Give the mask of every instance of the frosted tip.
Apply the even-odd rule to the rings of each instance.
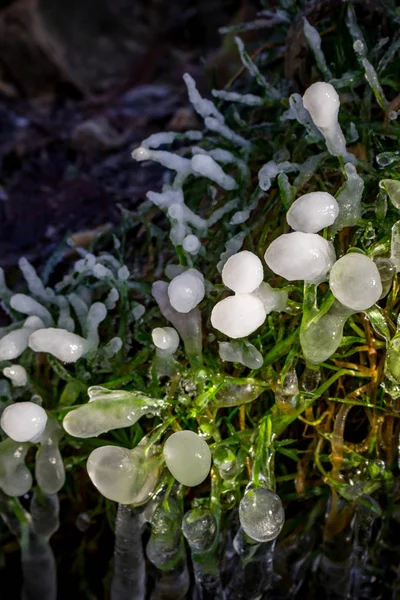
[[[203,278],[202,274],[194,269],[190,269],[175,277],[170,283],[168,287],[168,296],[172,307],[179,312],[184,313],[188,313],[193,309],[203,300],[205,293]]]
[[[313,192],[300,196],[291,206],[287,214],[287,221],[291,228],[297,231],[308,233],[316,233],[333,224],[339,213],[339,206],[335,198],[330,194],[326,192]]]
[[[207,477],[211,467],[211,452],[205,440],[195,433],[189,430],[184,430],[172,434],[165,443],[163,451],[166,464],[175,479],[184,485],[191,487],[196,486],[203,482]]]
[[[239,294],[250,293],[259,287],[263,279],[263,268],[261,260],[253,253],[245,250],[237,253],[230,257],[225,264],[222,270],[222,279],[225,286]]]
[[[214,307],[211,314],[211,323],[214,328],[228,336],[234,339],[248,336],[261,326],[264,322],[266,317],[266,311],[260,299],[248,294],[240,294],[228,297],[217,303]]]
[[[356,311],[361,311],[369,308],[378,301],[382,293],[382,286],[380,274],[376,265],[371,259],[364,255],[356,252],[352,252],[344,256],[335,262],[331,270],[329,282],[331,290],[336,299],[345,306]]]
[[[2,428],[10,438],[17,442],[26,442],[31,441],[40,436],[44,431],[47,421],[47,415],[44,409],[38,405],[32,402],[19,402],[5,408],[2,414],[0,423]]]
[[[316,126],[323,129],[331,127],[336,122],[340,104],[339,96],[335,89],[331,84],[324,82],[318,82],[311,85],[304,94],[303,99],[303,105],[309,112]]]
[[[155,346],[160,349],[173,353],[176,351],[179,345],[179,336],[177,332],[174,328],[170,327],[166,327],[162,328],[159,327],[152,330],[152,339]]]
[[[290,281],[299,280],[305,280],[316,284],[322,282],[325,278],[331,267],[335,259],[333,247],[330,243],[321,236],[313,233],[294,232],[287,234],[283,234],[273,241],[266,251],[264,257],[266,263],[272,271]]]

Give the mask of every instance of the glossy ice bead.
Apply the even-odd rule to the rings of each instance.
[[[294,232],[287,234],[283,234],[273,241],[266,251],[264,256],[266,263],[272,271],[290,281],[299,280],[303,280],[318,284],[325,279],[335,259],[333,246],[321,236],[313,233]]]
[[[345,306],[356,311],[361,311],[369,308],[378,301],[382,293],[382,284],[380,275],[377,267],[373,261],[363,254],[353,252],[344,256],[336,261],[331,270],[329,282],[331,290],[336,299]]]
[[[277,494],[267,488],[263,487],[251,490],[248,490],[243,497],[239,506],[239,516],[241,525],[246,534],[251,538],[259,542],[265,542],[273,540],[278,536],[283,526],[285,519],[284,509],[281,500]]]
[[[168,327],[161,328],[159,327],[152,330],[152,339],[155,346],[160,349],[173,353],[176,351],[179,345],[179,336],[177,332],[174,328]]]
[[[266,311],[261,300],[249,294],[240,294],[228,297],[217,303],[214,307],[211,314],[211,323],[214,328],[228,336],[234,339],[248,336],[261,326],[264,322],[266,317]]]
[[[316,233],[333,224],[339,213],[339,206],[335,198],[330,194],[326,192],[313,192],[300,196],[291,206],[287,214],[287,221],[291,228],[297,231],[309,233]]]
[[[253,292],[262,282],[264,273],[262,263],[258,256],[248,251],[241,251],[229,258],[225,264],[222,271],[222,278],[224,285],[235,292],[240,294]]]
[[[168,297],[173,308],[177,311],[183,313],[188,313],[198,305],[203,299],[205,294],[203,277],[199,272],[193,269],[190,269],[175,277],[170,283],[168,287]]]
[[[166,464],[175,479],[184,485],[191,487],[198,485],[204,481],[209,473],[211,465],[211,452],[206,442],[197,434],[189,430],[184,430],[172,434],[165,443],[163,452]]]
[[[329,128],[336,123],[338,113],[340,106],[340,101],[339,96],[335,89],[331,84],[323,82],[316,82],[307,89],[303,96],[303,105],[309,112],[313,121],[317,127],[322,129]]]
[[[32,402],[19,402],[5,408],[1,417],[1,426],[7,435],[16,442],[24,442],[31,441],[40,436],[44,431],[47,421],[47,415],[44,409],[38,405]]]

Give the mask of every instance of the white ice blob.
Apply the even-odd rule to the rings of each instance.
[[[88,341],[78,335],[63,329],[51,328],[38,330],[31,334],[29,341],[29,347],[36,352],[46,352],[51,354],[63,362],[75,362],[83,356],[88,351],[89,347]]]
[[[44,409],[38,405],[32,402],[19,402],[6,407],[2,414],[0,423],[2,428],[9,437],[15,441],[20,442],[25,442],[34,440],[42,434],[45,428],[47,421],[47,415]]]
[[[285,520],[285,516],[282,501],[276,493],[264,487],[246,491],[241,501],[239,507],[239,516],[241,525],[246,534],[254,540],[261,542],[265,542],[273,540],[278,536],[283,526]]]
[[[179,345],[179,336],[177,332],[174,328],[170,327],[165,327],[163,328],[159,327],[152,330],[152,339],[155,346],[160,349],[173,353],[176,351]]]
[[[192,234],[188,234],[183,240],[182,245],[185,251],[189,253],[189,254],[196,255],[199,251],[201,247],[201,243],[197,236],[196,236]]]
[[[10,379],[14,387],[18,387],[25,386],[28,381],[27,373],[24,367],[20,365],[15,364],[4,368],[3,371],[4,376]]]
[[[248,336],[264,323],[266,316],[266,312],[261,300],[249,294],[239,294],[237,295],[228,297],[217,303],[214,307],[211,314],[211,322],[214,328],[228,336],[234,339]]]
[[[342,131],[338,122],[338,113],[340,106],[339,96],[335,89],[331,84],[324,82],[318,82],[311,85],[306,91],[303,97],[303,102],[304,106],[309,112],[314,123],[325,138],[328,150],[334,156],[344,155],[346,152],[346,142]]]
[[[236,188],[237,184],[233,178],[225,173],[218,163],[210,156],[201,154],[197,154],[192,157],[191,162],[192,169],[195,174],[204,176],[219,184],[223,188],[227,190],[232,190]]]
[[[328,226],[333,224],[339,213],[339,207],[335,198],[330,193],[320,191],[318,192],[312,192],[301,196],[292,204],[287,213],[287,221],[291,228],[297,231],[309,233],[316,233]]]
[[[184,430],[172,434],[165,443],[163,451],[166,464],[175,479],[184,485],[192,487],[198,485],[204,481],[208,475],[211,467],[211,452],[205,440],[191,430]]]
[[[228,259],[222,270],[222,278],[224,285],[235,292],[240,294],[253,292],[262,282],[264,273],[262,263],[258,256],[251,252],[245,250],[235,254]]]
[[[170,283],[168,287],[168,296],[172,307],[179,312],[184,313],[188,313],[193,309],[203,300],[205,292],[203,275],[198,271],[194,269],[188,269],[187,271],[175,277]]]
[[[31,316],[26,319],[22,328],[17,330],[12,331],[0,339],[0,360],[12,360],[20,356],[28,346],[29,338],[32,332],[45,326],[43,322],[39,317]]]
[[[324,281],[329,271],[335,260],[334,250],[332,244],[327,241],[322,237],[313,233],[294,232],[287,234],[283,234],[273,241],[266,251],[264,257],[267,264],[272,271],[290,281],[299,280],[304,280],[317,284]]]
[[[52,320],[51,314],[49,312],[44,306],[32,298],[24,294],[16,294],[11,297],[10,302],[11,307],[15,310],[21,313],[33,316],[39,317],[44,323],[47,326],[51,324]]]
[[[364,255],[356,252],[352,252],[344,256],[335,262],[331,270],[329,281],[331,290],[336,299],[345,306],[354,310],[359,311],[365,310],[369,308],[378,301],[382,293],[382,287],[381,278],[377,267],[371,259]]]

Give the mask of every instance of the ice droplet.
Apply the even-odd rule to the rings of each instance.
[[[33,440],[42,434],[45,428],[47,420],[47,415],[44,409],[40,406],[32,402],[18,402],[6,407],[1,416],[1,426],[7,435],[16,442],[25,442]]]
[[[184,485],[192,487],[200,484],[208,475],[211,465],[211,452],[206,442],[197,434],[189,430],[184,430],[172,434],[165,443],[163,452],[167,467],[171,472],[175,479]]]
[[[260,487],[246,492],[241,501],[239,507],[239,516],[241,525],[246,534],[253,539],[259,542],[265,542],[273,540],[278,536],[283,526],[285,520],[285,516],[282,501],[276,493],[266,488]]]
[[[366,256],[360,253],[352,252],[339,259],[332,267],[329,280],[331,289],[333,294],[343,305],[356,311],[362,311],[368,309],[379,300],[382,292],[382,284],[378,269],[374,262]]]

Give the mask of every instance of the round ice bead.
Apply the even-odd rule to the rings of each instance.
[[[335,89],[331,84],[323,82],[318,82],[311,85],[306,91],[303,96],[303,105],[309,112],[313,121],[317,127],[322,129],[331,127],[336,122],[340,104],[339,96]]]
[[[240,294],[228,297],[217,303],[214,307],[211,314],[211,323],[214,328],[228,336],[234,339],[248,336],[261,326],[264,322],[266,317],[266,311],[261,300],[249,294]]]
[[[152,330],[152,339],[155,346],[160,349],[168,351],[172,353],[176,351],[179,345],[179,336],[177,332],[174,328],[168,327],[161,328],[159,327]]]
[[[301,196],[291,205],[287,214],[287,221],[291,228],[297,231],[309,233],[316,233],[324,228],[333,224],[339,213],[339,207],[335,198],[330,194],[326,192],[312,192]]]
[[[217,523],[213,514],[207,509],[199,507],[188,511],[184,516],[182,522],[182,530],[183,534],[187,540],[191,549],[195,553],[202,553],[208,551],[213,545],[217,532]]]
[[[179,312],[184,313],[188,313],[193,309],[203,300],[205,292],[203,279],[201,274],[193,269],[191,269],[175,277],[170,283],[168,287],[168,295],[172,307]]]
[[[285,519],[284,509],[280,498],[277,494],[267,488],[262,487],[252,490],[248,490],[243,497],[239,506],[239,517],[242,528],[249,537],[259,542],[265,542],[273,540],[278,536],[283,526]]]
[[[47,420],[47,416],[45,410],[38,405],[32,402],[19,402],[5,408],[2,414],[0,423],[2,428],[9,437],[15,441],[20,442],[24,442],[31,441],[40,436],[43,432],[45,428]]]
[[[140,452],[136,451],[131,451],[125,448],[114,446],[103,446],[94,450],[89,456],[87,463],[87,471],[92,482],[102,495],[107,498],[123,504],[131,504],[140,490],[145,478]]]
[[[285,278],[290,281],[299,280],[303,280],[315,283],[319,283],[324,280],[332,265],[335,259],[334,251],[332,245],[322,237],[313,233],[294,232],[287,234],[283,234],[273,241],[266,251],[264,256],[266,263],[273,272]]]
[[[331,290],[336,299],[345,306],[356,311],[360,311],[368,309],[379,300],[382,292],[382,287],[381,278],[377,267],[373,261],[363,254],[353,252],[344,256],[336,261],[331,270],[329,282]]]
[[[165,443],[163,451],[166,464],[175,479],[184,485],[191,487],[198,485],[204,481],[208,475],[211,465],[211,452],[206,442],[197,434],[189,430],[184,430],[172,434]]]
[[[191,254],[197,254],[200,249],[201,245],[201,243],[197,236],[190,234],[183,239],[182,245],[185,251]]]
[[[261,283],[263,279],[263,267],[260,258],[251,252],[245,250],[237,253],[230,257],[225,264],[222,270],[222,278],[224,285],[235,292],[240,294],[253,292]]]

